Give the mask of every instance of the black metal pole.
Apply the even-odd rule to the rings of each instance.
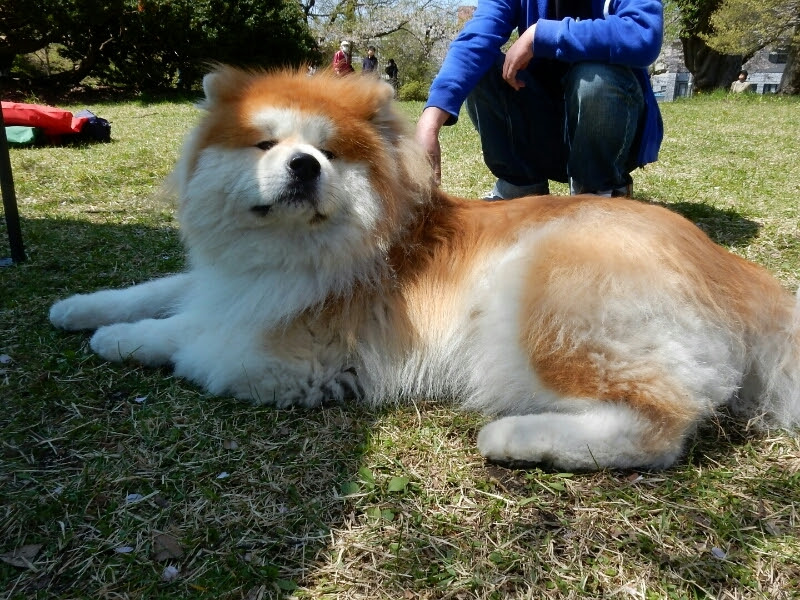
[[[22,262],[26,259],[24,248],[13,180],[8,144],[2,110],[2,105],[0,105],[0,185],[11,253],[11,260],[16,263]]]

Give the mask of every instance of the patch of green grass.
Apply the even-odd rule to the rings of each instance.
[[[49,304],[67,294],[128,285],[183,268],[173,209],[157,192],[198,112],[187,102],[154,101],[98,104],[88,108],[112,122],[112,144],[81,147],[14,149],[11,157],[29,261],[0,272],[0,365],[0,556],[0,596],[11,598],[511,598],[794,598],[800,588],[800,542],[797,537],[800,490],[800,441],[785,434],[749,436],[724,418],[704,429],[679,465],[663,473],[605,472],[579,475],[504,468],[486,464],[474,447],[483,418],[429,402],[374,411],[353,405],[309,411],[254,407],[225,398],[211,398],[167,371],[104,363],[88,351],[86,334],[58,332],[46,321]],[[800,240],[798,230],[800,103],[796,98],[715,95],[662,105],[666,136],[659,162],[635,173],[635,196],[680,211],[733,251],[767,266],[792,290],[800,284]],[[443,132],[443,187],[459,196],[478,197],[493,185],[467,117]],[[28,563],[17,561],[8,553],[34,547]],[[421,111],[419,102],[402,105],[412,120]],[[178,569],[174,580],[163,579],[168,566]]]

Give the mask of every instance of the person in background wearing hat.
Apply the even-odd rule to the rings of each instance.
[[[338,75],[342,76],[354,72],[351,62],[351,45],[349,41],[345,40],[340,43],[340,48],[334,55],[332,64],[334,72]]]
[[[755,91],[755,85],[747,81],[748,71],[743,69],[739,71],[737,80],[733,81],[730,87],[730,92],[735,93],[747,92],[751,92]]]

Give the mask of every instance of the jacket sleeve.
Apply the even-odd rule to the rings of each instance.
[[[663,35],[663,9],[660,0],[607,0],[603,18],[579,21],[569,18],[559,21],[541,19],[537,24],[533,49],[534,57],[555,59],[567,62],[587,61],[598,61],[640,68],[645,68],[655,61],[660,51]]]
[[[450,113],[451,117],[447,125],[455,123],[461,106],[469,93],[483,76],[501,55],[501,48],[509,38],[519,19],[519,0],[493,0],[479,2],[474,14],[451,44],[441,67],[431,86],[427,106],[435,106]]]

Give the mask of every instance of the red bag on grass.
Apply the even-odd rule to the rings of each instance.
[[[44,134],[48,136],[54,136],[79,133],[89,117],[74,117],[70,111],[48,106],[9,102],[2,102],[3,117],[6,125],[11,126],[17,125],[42,129]]]

